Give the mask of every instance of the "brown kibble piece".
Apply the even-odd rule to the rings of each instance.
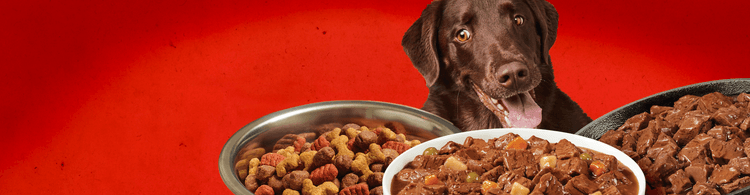
[[[335,155],[335,151],[330,147],[323,147],[322,149],[318,150],[318,152],[313,156],[313,160],[312,164],[308,170],[312,170],[316,169],[321,166],[332,163]]]
[[[334,156],[333,164],[335,165],[339,172],[339,175],[342,175],[351,172],[351,169],[352,157],[345,155]]]
[[[370,189],[370,195],[381,195],[385,194],[383,192],[383,186],[380,186]]]
[[[255,178],[261,181],[267,181],[267,179],[275,174],[275,167],[274,167],[267,165],[262,165],[258,167],[258,170]]]
[[[341,187],[344,188],[354,185],[358,183],[359,183],[359,179],[360,179],[358,175],[354,173],[348,173],[350,174],[346,174],[341,180]]]
[[[302,180],[307,179],[311,176],[310,175],[307,171],[297,170],[298,171],[293,171],[283,177],[282,182],[284,183],[284,187],[287,188],[299,191],[302,189]]]
[[[383,181],[384,173],[382,172],[375,172],[368,177],[366,183],[367,181],[368,186],[381,186]]]
[[[364,151],[368,148],[370,144],[374,143],[377,141],[378,137],[374,132],[370,131],[363,131],[358,134],[354,140],[354,144],[352,145],[356,148],[351,148],[354,150]]]
[[[267,184],[269,186],[273,189],[275,193],[280,193],[285,189],[284,184],[281,177],[273,176],[269,178]]]
[[[256,191],[256,190],[259,186],[259,185],[256,179],[255,175],[251,175],[253,174],[246,176],[244,183],[246,188],[247,189],[252,192]]]

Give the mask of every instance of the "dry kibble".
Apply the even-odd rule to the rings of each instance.
[[[368,185],[363,183],[362,183],[351,186],[350,186],[341,190],[340,195],[368,195],[370,194]]]
[[[398,134],[386,127],[380,126],[373,129],[352,123],[339,128],[341,124],[333,124],[319,128],[312,132],[285,135],[271,147],[273,152],[267,153],[263,146],[256,142],[250,143],[244,148],[234,166],[238,178],[244,183],[247,189],[256,194],[308,195],[337,194],[369,194],[382,195],[382,187],[370,189],[369,185],[375,187],[382,185],[383,172],[391,161],[397,157],[401,151],[411,147],[410,143],[420,142],[406,142],[404,134]],[[380,145],[387,142],[394,142],[387,144],[387,148]]]
[[[284,160],[286,158],[282,155],[277,153],[269,153],[265,154],[261,157],[260,162],[261,165],[267,165],[275,167],[278,163]]]
[[[385,194],[383,192],[383,186],[380,186],[370,189],[370,195],[381,195]]]
[[[376,143],[378,137],[374,132],[368,131],[361,131],[356,137],[354,142],[354,146],[358,148],[359,150],[363,150],[369,147],[371,143]]]
[[[286,189],[282,192],[282,195],[300,195],[300,192],[298,190]]]
[[[353,123],[349,123],[345,125],[340,129],[350,129],[348,128],[356,129],[360,129],[361,127],[360,125]]]
[[[335,165],[339,172],[339,175],[342,175],[351,172],[351,165],[352,161],[353,161],[351,157],[344,155],[340,156],[338,156],[334,157],[333,165],[334,164]]]
[[[275,176],[273,176],[268,179],[267,184],[269,186],[276,192],[280,193],[281,192],[284,190],[284,183],[282,182],[282,178]]]
[[[286,148],[289,146],[293,146],[296,141],[297,143],[298,139],[298,135],[294,134],[286,134],[280,139],[276,142],[273,148],[273,151],[277,151],[277,150]]]
[[[316,169],[321,166],[332,163],[335,155],[335,151],[330,147],[325,147],[317,151],[313,158],[312,164],[308,170],[312,170]]]
[[[285,188],[293,189],[294,190],[298,190],[298,191],[302,189],[302,183],[304,179],[308,179],[311,175],[306,171],[300,170],[296,170],[298,171],[293,171],[282,178],[282,182],[284,183]]]
[[[383,172],[385,171],[384,164],[379,163],[377,164],[371,164],[370,167],[371,171],[376,172]]]
[[[396,150],[395,150],[387,148],[384,148],[382,151],[385,156],[385,161],[384,163],[386,168],[395,158],[397,158],[399,154]]]
[[[330,146],[330,142],[323,136],[321,136],[313,142],[311,148],[313,150],[317,150],[315,151],[322,149],[322,148]]]
[[[338,174],[338,169],[332,164],[327,164],[325,165],[320,167],[316,169],[310,173],[310,179],[314,182],[312,183],[318,185],[320,184],[327,181],[333,181],[336,177]]]
[[[382,185],[384,173],[382,172],[374,172],[374,173],[370,175],[367,179],[366,183],[370,186],[378,186]]]
[[[273,195],[275,194],[273,190],[270,186],[266,185],[261,185],[263,186],[258,187],[256,191],[254,193],[257,195]]]
[[[256,191],[256,190],[259,186],[259,184],[257,180],[256,179],[255,175],[251,174],[246,177],[244,182],[246,189],[247,189],[252,192]]]
[[[247,159],[242,159],[235,164],[235,170],[237,170],[237,175],[241,181],[245,182],[244,181],[248,174],[249,166],[249,160]]]
[[[258,167],[258,171],[256,175],[256,179],[263,181],[267,181],[268,178],[273,176],[275,173],[275,167],[274,167],[267,165],[262,165]]]
[[[394,141],[389,141],[385,143],[384,143],[382,147],[383,148],[393,149],[397,151],[400,154],[409,149],[410,147],[408,144]]]
[[[334,195],[338,193],[339,189],[331,182],[325,182],[319,186],[315,186],[310,179],[306,179],[304,180],[303,181],[303,187],[302,194],[305,195]]]
[[[358,183],[359,183],[359,179],[360,179],[358,175],[354,173],[348,173],[350,174],[346,174],[341,180],[341,184],[342,188],[346,188],[346,187],[354,185]]]

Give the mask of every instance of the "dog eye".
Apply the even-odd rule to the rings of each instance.
[[[515,15],[514,21],[515,19],[515,24],[519,26],[523,24],[524,22],[524,18],[522,16],[518,15],[516,17]]]
[[[471,38],[471,34],[468,30],[464,29],[462,30],[460,30],[456,36],[457,40],[463,42],[467,41]]]

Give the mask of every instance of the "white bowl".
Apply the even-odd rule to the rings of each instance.
[[[611,146],[599,141],[578,135],[555,131],[536,129],[514,128],[504,128],[500,129],[491,129],[471,131],[442,136],[423,143],[411,148],[400,155],[389,165],[384,174],[383,183],[383,191],[385,195],[390,195],[391,187],[393,178],[405,165],[414,160],[417,155],[421,155],[426,148],[431,147],[440,148],[450,141],[462,144],[466,138],[470,136],[474,138],[481,138],[486,140],[502,136],[508,133],[515,133],[525,139],[529,139],[532,135],[546,140],[552,143],[557,143],[562,139],[566,139],[577,146],[595,150],[595,151],[615,156],[618,160],[632,171],[638,181],[639,189],[638,194],[644,195],[646,186],[644,174],[635,161],[619,150]]]

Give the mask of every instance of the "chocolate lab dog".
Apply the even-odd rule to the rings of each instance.
[[[416,68],[424,77],[430,92],[422,109],[447,119],[464,131],[480,129],[508,127],[539,128],[569,132],[575,132],[588,123],[592,121],[573,100],[557,87],[554,80],[549,51],[556,37],[558,15],[553,5],[543,0],[435,0],[425,9],[420,17],[406,32],[402,41],[402,46]]]

